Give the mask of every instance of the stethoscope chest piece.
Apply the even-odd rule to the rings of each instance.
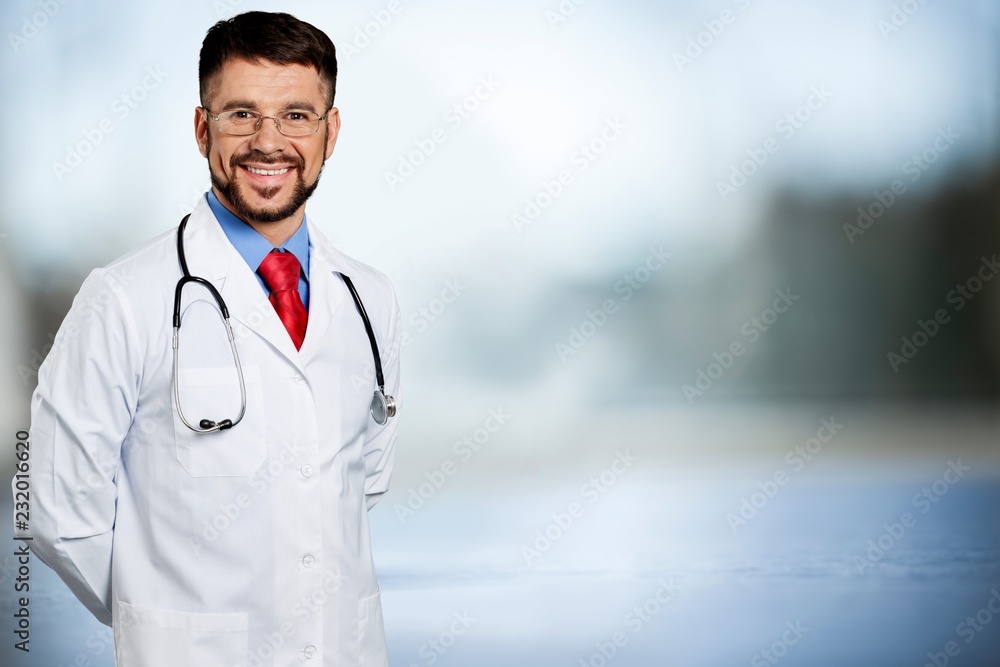
[[[374,393],[370,408],[370,412],[375,422],[380,425],[386,424],[388,419],[395,416],[396,410],[393,397],[385,395],[382,389],[378,389]]]

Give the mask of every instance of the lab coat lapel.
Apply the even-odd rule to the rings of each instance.
[[[285,328],[253,272],[229,241],[207,203],[204,196],[191,214],[185,235],[185,248],[190,272],[194,275],[199,275],[213,282],[225,301],[231,317],[266,340],[274,349],[292,362],[299,370],[303,370],[303,361]],[[312,316],[307,327],[306,342],[309,337]]]

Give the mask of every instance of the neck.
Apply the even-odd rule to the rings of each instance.
[[[305,204],[301,206],[290,216],[281,220],[270,222],[262,222],[248,219],[238,213],[227,199],[213,186],[213,192],[221,203],[238,218],[259,233],[274,246],[279,246],[289,239],[299,228],[303,221]]]

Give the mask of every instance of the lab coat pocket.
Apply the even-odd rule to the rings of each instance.
[[[207,665],[215,667],[246,667],[248,662],[248,613],[193,613],[147,608],[118,601],[118,614],[115,626],[116,656],[117,667],[169,667]]]
[[[266,457],[263,403],[259,367],[250,365],[243,365],[246,393],[246,409],[242,420],[232,428],[211,433],[197,433],[186,426],[180,418],[175,400],[173,407],[173,415],[176,456],[179,462],[192,477],[229,476],[249,476],[263,464]],[[203,418],[219,422],[225,419],[236,420],[239,415],[241,404],[238,376],[234,366],[216,368],[181,368],[177,381],[184,416],[190,424],[197,426]]]
[[[380,600],[380,590],[372,596],[363,598],[358,602],[359,654],[359,666],[364,667],[388,667],[388,660],[383,618]]]

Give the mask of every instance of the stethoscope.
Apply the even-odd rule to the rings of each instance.
[[[241,421],[246,411],[246,390],[244,377],[226,303],[216,287],[204,278],[191,275],[188,269],[183,242],[183,235],[190,213],[182,219],[177,231],[177,252],[183,275],[176,284],[173,308],[173,382],[174,398],[180,420],[191,430],[200,433],[210,433],[231,428]],[[183,288],[189,283],[196,283],[205,287],[216,301],[224,321],[239,381],[241,398],[241,408],[236,420],[227,419],[217,422],[207,419],[201,419],[197,427],[190,423],[185,417],[182,409],[179,390],[179,333],[181,324],[180,307]],[[352,280],[346,274],[340,273],[351,294],[364,325],[372,349],[377,385],[370,407],[371,417],[380,425],[386,424],[389,418],[395,416],[396,409],[393,397],[385,395],[383,372],[376,340],[369,318]]]

